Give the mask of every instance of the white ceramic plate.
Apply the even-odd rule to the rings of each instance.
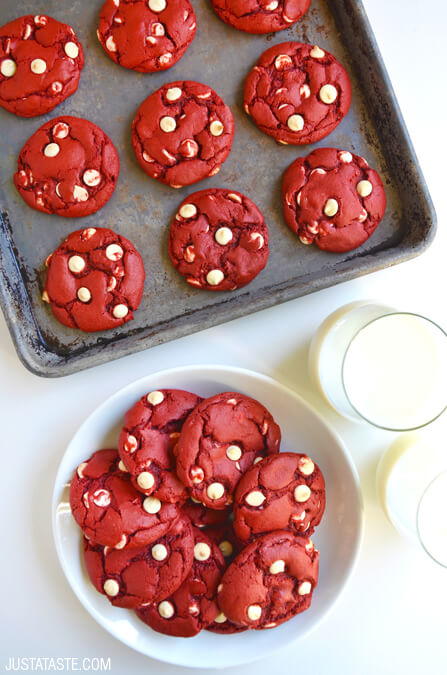
[[[233,666],[260,659],[308,634],[332,608],[351,574],[357,558],[361,540],[363,523],[362,505],[357,472],[342,442],[321,417],[295,393],[267,376],[239,368],[216,366],[189,366],[164,371],[142,378],[114,394],[93,412],[83,424],[68,446],[58,471],[53,496],[53,526],[57,552],[64,572],[73,590],[88,612],[112,635],[137,651],[161,661],[189,667],[220,668]],[[313,538],[320,552],[320,580],[310,609],[274,630],[250,631],[233,635],[219,635],[204,631],[192,639],[173,638],[154,632],[139,620],[133,612],[113,607],[104,596],[96,592],[88,580],[82,564],[79,530],[71,516],[68,500],[68,484],[77,465],[97,449],[116,446],[119,429],[126,410],[144,393],[159,388],[177,388],[190,390],[205,397],[224,391],[238,391],[258,399],[270,410],[282,429],[282,450],[306,452],[320,465],[327,482],[327,506],[323,521]]]

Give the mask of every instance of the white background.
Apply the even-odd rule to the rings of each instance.
[[[114,675],[148,673],[175,674],[187,671],[151,661],[113,640],[88,616],[70,590],[57,563],[50,528],[50,501],[55,473],[66,444],[89,412],[117,389],[140,376],[166,367],[194,363],[227,363],[265,372],[297,390],[320,408],[343,437],[354,458],[360,474],[365,504],[366,532],[360,561],[348,588],[331,615],[309,638],[263,662],[230,670],[231,674],[258,675],[293,672],[317,675],[413,675],[446,673],[447,571],[433,564],[420,550],[399,537],[386,520],[375,498],[374,481],[376,462],[394,435],[347,423],[330,411],[311,388],[306,373],[307,344],[320,321],[337,307],[352,300],[376,297],[400,309],[423,312],[446,327],[447,181],[445,158],[447,91],[444,65],[447,13],[444,0],[364,0],[438,212],[439,230],[435,243],[422,257],[397,267],[283,305],[68,378],[48,381],[31,375],[19,363],[2,317],[0,321],[0,407],[2,419],[2,553],[0,561],[2,620],[0,666],[11,656],[111,656]],[[437,424],[446,437],[447,419]]]

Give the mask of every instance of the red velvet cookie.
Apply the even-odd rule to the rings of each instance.
[[[270,48],[261,55],[257,64],[248,75],[245,85],[244,96],[245,109],[260,129],[282,144],[311,144],[323,138],[332,132],[349,110],[351,99],[351,86],[347,72],[331,53],[312,45],[295,42],[286,42]]]
[[[118,445],[119,453],[124,464],[131,475],[134,486],[148,496],[152,494],[162,500],[173,503],[186,500],[187,496],[186,488],[179,481],[175,472],[175,459],[172,453],[173,447],[177,442],[183,422],[189,414],[200,402],[201,398],[189,392],[171,389],[163,389],[150,392],[139,400],[126,414]]]
[[[226,23],[239,30],[254,34],[263,34],[283,30],[300,20],[307,11],[310,5],[310,0],[212,0],[213,7],[218,16]]]
[[[176,188],[182,187],[216,174],[227,157],[231,149],[234,133],[234,123],[231,111],[217,94],[208,86],[193,81],[179,81],[164,85],[152,94],[143,102],[138,110],[132,126],[132,142],[136,157],[143,170],[151,177]]]
[[[235,534],[233,527],[233,523],[231,520],[227,520],[227,522],[210,526],[205,529],[206,534],[217,544],[223,555],[228,564],[233,559],[240,549],[240,543]],[[218,511],[213,511],[216,513],[223,513]]]
[[[313,592],[318,580],[318,554],[311,541],[286,531],[276,531],[259,538],[244,548],[227,569],[221,582],[222,586],[218,594],[218,603],[222,612],[234,623],[256,629],[272,628],[286,621],[309,608]]]
[[[178,637],[191,637],[197,634],[215,620],[219,612],[216,600],[217,588],[222,576],[225,566],[224,560],[218,548],[201,530],[194,528],[194,559],[191,571],[186,579],[177,591],[161,602],[144,608],[137,611],[139,618],[156,631],[165,634]]]
[[[216,527],[220,530],[220,526],[227,522],[231,513],[231,506],[224,510],[219,511],[208,508],[199,502],[189,498],[182,506],[182,511],[190,518],[193,525],[199,528],[207,528],[207,534],[209,534],[208,529]],[[216,537],[212,539],[216,542]]]
[[[169,255],[174,266],[190,285],[206,290],[219,291],[234,290],[244,286],[254,279],[264,268],[269,257],[268,232],[263,215],[251,200],[238,192],[221,189],[212,188],[197,192],[185,198],[171,224],[169,243]]]
[[[133,313],[140,304],[144,287],[145,273],[142,258],[130,241],[108,229],[90,227],[70,234],[53,254],[48,257],[46,263],[48,269],[45,288],[41,299],[50,303],[55,318],[63,324],[88,332],[100,331],[115,328],[133,319]]]
[[[325,485],[323,476],[318,466],[305,454],[282,452],[276,455],[266,458],[248,470],[241,479],[236,489],[234,497],[234,530],[240,541],[247,541],[257,535],[276,530],[289,530],[295,534],[311,535],[321,520],[325,506]]]
[[[129,608],[137,608],[153,602],[159,602],[174,592],[181,585],[191,569],[193,558],[193,529],[187,518],[182,517],[164,536],[147,546],[136,548],[125,547],[121,550],[111,550],[98,546],[92,546],[90,542],[85,541],[84,558],[89,576],[96,589],[107,597],[114,606]]]
[[[73,30],[70,26],[44,15],[27,15],[16,19],[0,28],[0,106],[16,115],[28,118],[48,113],[77,90],[81,72],[84,65],[84,58],[82,46]]]
[[[99,127],[87,120],[69,116],[64,116],[50,120],[40,127],[27,141],[21,151],[18,160],[18,169],[14,176],[14,183],[21,196],[29,206],[45,213],[68,217],[82,217],[90,215],[102,208],[112,196],[118,178],[120,164],[118,154],[111,140]]]
[[[289,228],[296,233],[302,243],[308,245],[314,243],[322,250],[340,253],[352,250],[364,243],[373,233],[382,219],[386,209],[386,196],[381,178],[377,172],[371,168],[364,159],[347,151],[330,148],[319,148],[307,156],[299,158],[291,164],[284,174],[282,187],[284,216]]]
[[[145,73],[165,70],[171,67],[182,57],[194,38],[196,30],[196,19],[194,11],[189,0],[106,0],[101,10],[97,35],[102,46],[109,57],[116,63],[126,68]]]
[[[90,459],[80,464],[73,477],[70,488],[70,504],[73,517],[89,541],[94,545],[120,548],[133,548],[148,544],[165,534],[182,515],[177,505],[164,503],[157,499],[145,497],[133,487],[116,450],[101,450],[94,453]]]
[[[259,458],[278,452],[281,437],[280,430],[269,411],[259,402],[240,393],[224,392],[203,401],[189,416],[183,426],[175,452],[177,459],[177,474],[184,484],[190,488],[191,495],[209,507],[220,510],[232,503],[234,490],[243,473]]]

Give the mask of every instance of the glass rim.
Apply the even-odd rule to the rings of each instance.
[[[431,324],[441,332],[447,340],[447,332],[437,323],[431,319],[415,312],[391,311],[369,321],[356,332],[349,341],[342,359],[341,370],[341,376],[343,391],[350,406],[359,417],[376,428],[387,431],[398,432],[416,431],[425,427],[431,424],[441,417],[447,410],[447,402],[441,410],[432,418],[416,426],[400,428],[401,427],[392,427],[379,424],[371,420],[364,414],[360,412],[351,400],[346,387],[344,371],[346,358],[349,350],[354,341],[359,335],[364,330],[376,322],[382,320],[387,317],[394,316],[411,316],[425,321]]]
[[[419,525],[419,515],[422,502],[433,485],[438,481],[440,477],[447,474],[447,467],[438,473],[427,485],[424,490],[419,500],[417,509],[416,518],[416,530],[418,539],[423,549],[428,556],[436,563],[445,569],[447,569],[447,559],[445,563],[437,559],[429,550],[424,543],[420,530]]]

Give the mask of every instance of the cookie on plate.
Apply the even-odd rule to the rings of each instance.
[[[273,628],[309,608],[312,600],[312,594],[318,580],[318,554],[311,541],[303,537],[297,537],[288,531],[277,531],[262,536],[244,548],[227,569],[221,581],[222,586],[218,594],[218,603],[221,610],[228,619],[238,625],[256,629]]]
[[[168,532],[148,546],[137,548],[126,547],[120,550],[94,546],[88,540],[84,541],[84,559],[89,576],[96,589],[107,597],[112,604],[119,607],[134,608],[161,601],[177,590],[189,573],[193,562],[193,532],[191,524],[183,515]]]
[[[164,85],[148,97],[141,105],[138,110],[132,126],[132,143],[136,157],[141,167],[149,176],[173,187],[178,188],[194,183],[217,173],[231,150],[234,133],[234,122],[232,112],[219,96],[209,86],[191,81],[178,81]]]
[[[261,55],[256,66],[250,72],[246,80],[244,92],[244,106],[246,111],[262,131],[282,144],[311,144],[330,134],[348,112],[351,101],[351,86],[348,74],[344,68],[333,55],[317,46],[296,42],[286,42],[270,48]]]
[[[89,459],[78,466],[70,485],[70,506],[73,517],[91,544],[121,549],[138,547],[152,542],[172,528],[180,517],[181,513],[177,505],[165,503],[151,497],[146,498],[133,487],[116,450],[107,449],[95,452]]]
[[[204,290],[219,291],[235,290],[248,284],[265,268],[269,254],[269,233],[262,214],[255,204],[247,197],[237,192],[224,189],[211,188],[197,192],[185,198],[171,224],[169,239],[169,255],[174,266],[190,285]]]
[[[14,176],[14,183],[21,196],[29,206],[45,213],[68,217],[84,217],[94,213],[104,206],[113,194],[119,174],[120,163],[118,154],[111,140],[99,127],[87,120],[70,116],[64,116],[47,121],[27,141],[20,152],[17,171]]]
[[[84,65],[84,58],[82,46],[73,29],[69,26],[45,15],[27,15],[18,18],[0,27],[0,106],[16,115],[28,118],[48,113],[77,90],[82,69]]]
[[[41,299],[49,303],[56,319],[67,326],[89,332],[101,331],[117,327],[133,319],[134,314],[141,301],[145,277],[144,265],[141,256],[130,241],[106,228],[95,228],[91,227],[71,233],[46,261],[47,273],[45,288]]]
[[[179,61],[193,40],[196,32],[196,17],[191,3],[187,0],[106,0],[100,13],[97,36],[106,54],[116,63],[126,68],[145,73],[166,70]]]
[[[240,541],[247,541],[260,534],[276,530],[289,530],[295,534],[305,534],[309,537],[320,522],[325,508],[325,485],[323,476],[319,468],[307,455],[295,453],[282,452],[264,459],[249,469],[243,476],[237,486],[234,497],[234,530]]]
[[[196,635],[214,621],[218,615],[219,611],[216,600],[217,588],[225,568],[223,557],[217,546],[200,530],[194,527],[194,558],[191,571],[177,591],[161,602],[143,608],[137,611],[139,618],[156,631],[167,635],[179,637],[191,637]]]
[[[239,30],[254,34],[263,34],[283,30],[288,28],[302,18],[309,8],[311,0],[212,0],[213,7],[218,16],[226,23]]]
[[[282,187],[284,216],[287,224],[292,231],[296,233],[303,244],[308,245],[314,243],[322,250],[338,253],[350,251],[360,246],[373,234],[383,217],[386,209],[386,195],[382,181],[378,173],[367,164],[366,160],[348,151],[331,148],[319,148],[306,156],[299,158],[291,164],[284,174]]]
[[[281,437],[280,430],[269,411],[259,402],[242,394],[233,392],[223,392],[203,401],[189,416],[183,426],[175,452],[177,460],[177,473],[181,481],[190,488],[190,495],[208,507],[220,510],[232,503],[234,490],[242,475],[257,459],[278,452]]]
[[[175,472],[175,460],[172,450],[178,439],[183,422],[202,399],[194,394],[185,391],[172,389],[163,389],[149,392],[141,398],[125,415],[123,428],[119,438],[118,447],[121,459],[129,472],[136,488],[148,496],[152,494],[162,500],[169,502],[184,502],[187,498],[186,488],[179,481]]]

